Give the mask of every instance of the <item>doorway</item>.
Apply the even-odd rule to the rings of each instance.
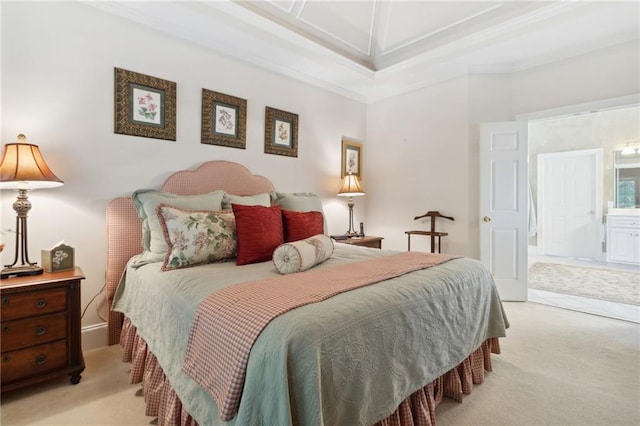
[[[529,239],[529,266],[538,261],[576,267],[615,270],[626,274],[637,273],[640,279],[640,266],[605,263],[607,245],[605,227],[607,209],[615,206],[615,153],[628,145],[636,146],[640,132],[638,121],[640,107],[636,105],[598,110],[590,108],[591,112],[553,117],[543,117],[529,118],[529,180],[533,193],[532,200],[536,204],[534,210],[534,226]],[[640,308],[636,305],[616,303],[559,292],[540,291],[530,287],[528,295],[531,301],[638,322],[640,318]]]

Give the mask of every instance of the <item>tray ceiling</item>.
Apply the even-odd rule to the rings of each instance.
[[[379,70],[406,60],[450,41],[484,30],[535,9],[543,7],[544,3],[485,1],[460,2],[456,1],[342,1],[338,2],[294,0],[261,2],[251,1],[240,1],[236,3],[264,17],[328,48],[372,70]]]
[[[275,1],[192,1],[134,2],[113,0],[109,2],[90,2],[86,4],[140,23],[175,37],[195,43],[217,53],[232,57],[307,82],[361,101],[374,101],[458,76],[473,73],[500,73],[516,71],[638,39],[640,34],[640,3],[633,1],[612,2],[520,1],[382,1],[378,0],[332,1],[291,0]]]

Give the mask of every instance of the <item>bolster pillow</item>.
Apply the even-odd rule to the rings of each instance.
[[[329,236],[323,234],[319,234],[309,238],[293,242],[281,244],[275,250],[273,254],[273,263],[277,270],[282,274],[287,274],[304,271],[324,261],[330,257],[334,250],[333,242]]]

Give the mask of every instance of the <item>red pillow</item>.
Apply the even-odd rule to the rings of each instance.
[[[234,204],[232,202],[232,208],[235,218],[236,223],[237,245],[237,255],[236,264],[241,265],[266,261],[271,260],[273,252],[278,246],[284,242],[283,237],[283,229],[281,208],[278,206],[267,207],[263,206],[249,206]]]
[[[301,212],[285,210],[282,210],[282,217],[284,232],[284,242],[292,242],[302,240],[319,234],[323,234],[323,217],[322,213],[317,211]]]

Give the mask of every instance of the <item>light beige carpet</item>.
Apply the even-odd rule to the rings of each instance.
[[[437,426],[487,425],[496,426],[578,425],[583,426],[638,426],[640,422],[640,325],[533,303],[513,303],[504,303],[511,325],[507,338],[501,340],[502,354],[492,356],[494,371],[486,375],[483,384],[475,386],[472,394],[465,397],[462,403],[446,401],[436,410]],[[144,405],[141,397],[135,396],[140,386],[128,384],[128,365],[119,361],[119,347],[113,346],[86,352],[87,368],[79,385],[71,386],[66,378],[5,395],[0,406],[2,425],[148,425],[153,419],[144,416]]]
[[[609,269],[575,266],[540,262],[536,262],[529,268],[528,279],[528,287],[536,289],[574,295],[620,303],[640,305],[640,273],[617,271]]]

